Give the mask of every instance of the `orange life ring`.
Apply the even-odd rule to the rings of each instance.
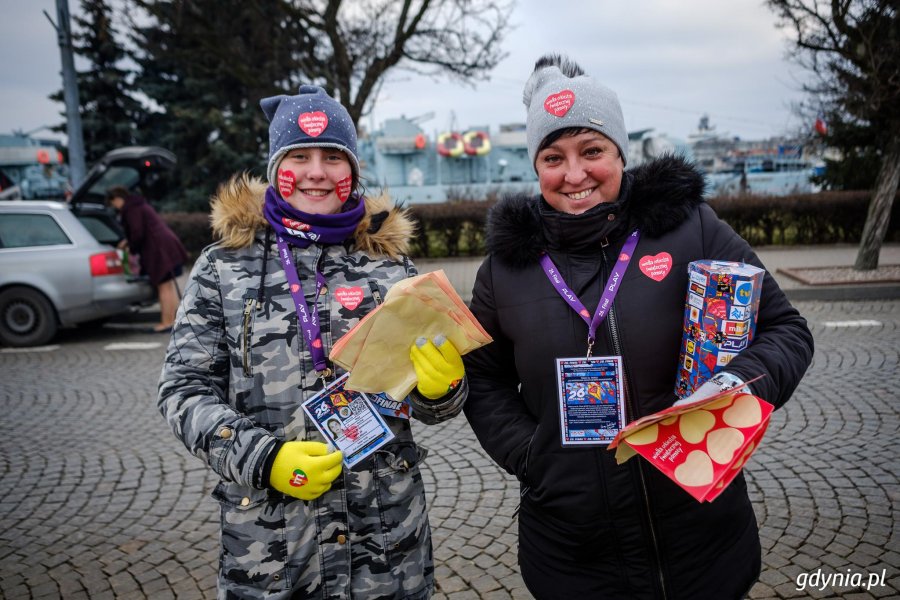
[[[41,149],[37,151],[36,156],[38,163],[43,164],[48,164],[50,161],[50,154],[45,150]]]
[[[487,133],[480,131],[473,130],[465,133],[462,137],[465,151],[468,155],[481,156],[488,154],[491,150],[490,138]]]
[[[421,150],[426,147],[426,140],[425,136],[421,133],[420,133],[415,136],[414,144],[416,149]]]
[[[453,132],[444,132],[437,137],[437,149],[439,154],[443,156],[455,158],[461,156],[464,151],[464,145],[462,137],[459,133]]]

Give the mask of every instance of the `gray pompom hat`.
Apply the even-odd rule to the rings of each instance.
[[[286,153],[293,149],[303,147],[315,147],[336,148],[348,155],[353,175],[353,190],[358,186],[360,168],[357,153],[357,131],[347,110],[338,102],[332,98],[319,86],[303,85],[296,96],[279,95],[262,99],[260,105],[269,122],[269,150],[267,170],[268,183],[277,189],[277,167]]]
[[[620,104],[616,93],[584,74],[578,65],[562,57],[551,55],[538,60],[535,69],[526,84],[523,93],[523,101],[527,109],[526,128],[526,138],[529,157],[534,167],[538,148],[545,137],[557,130],[571,128],[585,128],[595,130],[607,137],[618,147],[623,163],[627,164],[628,148],[628,137]]]

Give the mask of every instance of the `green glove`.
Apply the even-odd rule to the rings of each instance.
[[[284,443],[278,452],[273,463],[268,484],[281,493],[303,500],[313,500],[327,491],[336,477],[340,474],[342,467],[342,453],[338,451],[329,452],[329,447],[324,443],[313,441],[293,441]]]
[[[444,335],[440,334],[434,337],[433,343],[420,336],[410,348],[410,358],[414,366],[418,381],[417,387],[421,395],[433,400],[443,397],[458,386],[464,375],[464,367],[460,354],[452,343]]]

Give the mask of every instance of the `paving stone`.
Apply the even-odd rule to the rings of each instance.
[[[215,597],[218,552],[218,505],[209,497],[217,478],[173,438],[155,407],[155,390],[164,349],[110,354],[102,346],[132,335],[102,328],[63,336],[59,350],[43,353],[4,353],[0,366],[0,410],[16,410],[16,427],[5,428],[0,440],[0,523],[0,598],[180,599],[197,600]],[[896,348],[900,333],[900,302],[894,301],[796,303],[817,339],[815,361],[790,402],[775,414],[765,440],[746,472],[763,546],[763,573],[748,597],[752,600],[803,598],[900,598],[900,541],[895,532],[900,518],[898,472],[894,441],[900,422],[896,391],[900,386],[900,358]],[[464,418],[432,428],[413,423],[416,438],[431,451],[422,468],[435,544],[437,600],[531,599],[517,567],[518,523],[512,514],[519,502],[519,483],[485,456]],[[887,572],[887,585],[867,590],[840,588],[797,592],[796,576],[820,569],[822,573]],[[32,435],[64,414],[79,435],[68,437],[64,456],[39,448],[23,457],[20,448],[33,448]],[[825,322],[870,318],[885,323],[881,328],[830,329]],[[854,449],[860,439],[868,440],[865,448]]]

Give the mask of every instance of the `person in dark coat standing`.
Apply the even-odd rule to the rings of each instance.
[[[674,405],[689,262],[708,258],[763,266],[753,251],[704,201],[704,178],[687,160],[669,155],[625,172],[628,138],[617,96],[565,58],[549,55],[539,60],[525,88],[527,146],[539,180],[541,194],[502,199],[488,216],[488,255],[476,276],[471,309],[495,342],[464,357],[471,390],[464,410],[482,446],[497,463],[521,481],[518,560],[525,583],[535,598],[648,599],[742,598],[760,576],[761,554],[758,527],[742,474],[712,502],[702,504],[642,459],[618,465],[605,445],[562,445],[556,358],[617,357],[623,366],[617,401],[624,406],[626,423]],[[788,400],[812,360],[813,341],[805,320],[791,305],[771,275],[765,274],[754,342],[688,400],[762,376],[751,384],[751,392],[779,408]]]
[[[124,247],[126,242],[129,251],[140,256],[141,271],[157,289],[160,308],[160,322],[152,328],[154,332],[163,333],[170,332],[174,323],[179,300],[175,278],[181,274],[187,258],[187,252],[179,239],[147,201],[144,197],[131,193],[124,187],[118,186],[107,190],[107,203],[117,211],[127,237],[119,247]]]

